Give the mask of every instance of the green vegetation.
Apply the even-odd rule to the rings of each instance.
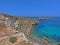
[[[10,37],[9,41],[12,43],[15,43],[17,40],[17,38],[15,37]]]

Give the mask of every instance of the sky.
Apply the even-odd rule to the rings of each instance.
[[[10,14],[16,16],[20,16],[33,17],[46,16],[55,16],[60,17],[60,0],[0,0],[0,11],[1,13]]]

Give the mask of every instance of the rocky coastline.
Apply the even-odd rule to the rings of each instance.
[[[47,20],[48,18],[25,18],[25,17],[16,17],[16,16],[12,16],[7,14],[2,14],[2,13],[0,13],[0,38],[2,39],[0,40],[0,45],[20,45],[20,42],[22,43],[22,44],[25,43],[26,45],[55,45],[47,41],[47,39],[44,39],[44,38],[30,37],[30,33],[31,33],[34,24],[35,25],[38,24],[38,20]],[[15,36],[18,40],[16,43],[12,43],[8,41],[11,36]],[[24,40],[25,38],[26,40]],[[28,40],[28,41],[25,41]],[[20,40],[22,40],[20,41]],[[26,42],[28,42],[26,43]],[[27,44],[27,43],[29,43]]]

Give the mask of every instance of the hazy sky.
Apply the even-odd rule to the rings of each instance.
[[[60,16],[60,0],[0,0],[0,12],[8,14],[11,14],[17,16],[30,16],[34,17],[35,15],[35,17],[42,16]]]

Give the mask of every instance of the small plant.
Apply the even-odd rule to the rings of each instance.
[[[15,37],[10,37],[9,41],[13,43],[15,43],[17,40],[17,38]]]

